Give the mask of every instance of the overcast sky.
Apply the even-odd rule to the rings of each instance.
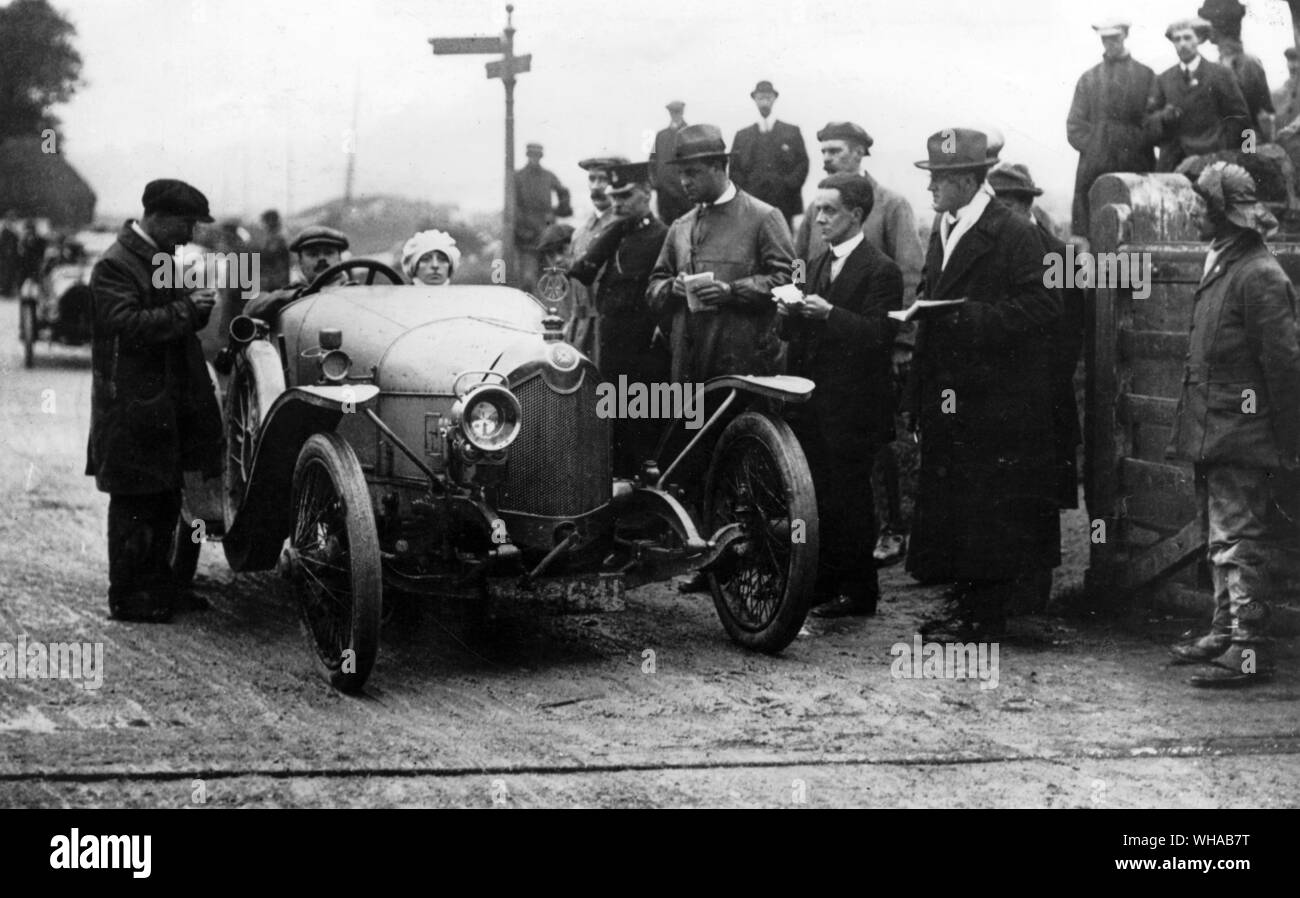
[[[534,58],[515,91],[518,164],[526,141],[545,143],[545,160],[584,205],[584,177],[576,161],[604,151],[645,159],[653,132],[666,124],[665,101],[685,100],[687,122],[715,122],[729,137],[756,117],[749,93],[758,79],[770,79],[781,93],[774,114],[801,127],[813,161],[806,202],[819,172],[815,132],[829,119],[851,119],[863,125],[877,141],[868,164],[874,176],[908,196],[921,217],[930,214],[924,174],[911,165],[923,156],[926,136],[951,124],[988,123],[1007,135],[1003,158],[1026,163],[1048,193],[1047,206],[1067,216],[1077,156],[1066,143],[1064,122],[1077,77],[1100,59],[1100,43],[1088,24],[1108,12],[1130,15],[1135,23],[1129,44],[1134,56],[1159,72],[1176,60],[1163,32],[1170,19],[1195,12],[1198,0],[1134,0],[1126,5],[1056,0],[905,0],[829,4],[808,0],[658,0],[652,3],[585,0],[519,0],[515,4],[516,50]],[[144,182],[163,176],[186,178],[209,195],[216,215],[256,214],[270,205],[294,211],[342,194],[354,91],[360,81],[355,193],[398,193],[473,210],[501,208],[503,160],[503,88],[484,76],[488,56],[432,56],[428,37],[499,34],[505,23],[504,2],[479,0],[52,0],[76,25],[86,84],[60,114],[68,157],[97,190],[101,216],[135,215]],[[1274,90],[1286,76],[1282,49],[1293,41],[1287,5],[1279,0],[1252,0],[1242,34],[1248,51],[1262,58]]]

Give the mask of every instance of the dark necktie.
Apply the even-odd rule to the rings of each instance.
[[[1185,83],[1189,86],[1192,84],[1193,78],[1193,74],[1191,70],[1187,68],[1183,68],[1183,75]]]

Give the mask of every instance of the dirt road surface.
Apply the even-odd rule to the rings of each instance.
[[[975,680],[892,677],[895,643],[912,644],[920,621],[938,607],[939,589],[918,587],[897,567],[884,574],[885,601],[878,617],[820,626],[777,658],[746,654],[727,641],[709,599],[658,585],[631,591],[625,612],[556,616],[505,608],[489,634],[469,637],[454,619],[431,608],[407,610],[386,625],[379,659],[363,698],[333,692],[314,666],[295,608],[275,575],[234,576],[215,545],[204,547],[197,585],[212,607],[161,626],[114,622],[106,617],[106,499],[82,473],[90,403],[89,350],[39,346],[34,370],[21,367],[16,301],[0,299],[0,643],[102,643],[104,676],[97,690],[71,680],[0,679],[0,806],[597,806],[1150,807],[1295,806],[1300,803],[1300,681],[1293,647],[1283,644],[1278,677],[1247,692],[1196,691],[1185,684],[1187,669],[1167,667],[1165,645],[1197,621],[1073,611],[1024,621],[1019,637],[1000,644],[997,686]],[[1086,558],[1082,512],[1068,519],[1069,564],[1057,571],[1056,596],[1077,592]]]

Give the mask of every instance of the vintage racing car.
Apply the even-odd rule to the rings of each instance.
[[[175,568],[192,577],[198,551],[196,520],[208,538],[219,539],[234,571],[278,569],[292,581],[315,649],[332,683],[343,691],[360,690],[376,658],[385,593],[486,595],[496,584],[529,590],[560,582],[609,577],[629,586],[703,569],[725,631],[741,646],[777,653],[795,637],[805,619],[815,577],[818,542],[816,502],[804,452],[788,426],[771,408],[808,399],[814,384],[796,377],[724,377],[704,386],[708,420],[695,431],[668,420],[658,457],[633,476],[616,478],[611,471],[611,422],[596,413],[600,374],[590,360],[561,339],[562,320],[532,295],[504,286],[411,286],[382,262],[349,260],[324,273],[269,326],[247,316],[233,320],[223,390],[227,459],[219,490],[191,482],[175,543]],[[365,285],[322,287],[343,269]]]

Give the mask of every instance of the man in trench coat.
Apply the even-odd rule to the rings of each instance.
[[[144,218],[125,222],[117,239],[92,270],[90,286],[93,294],[92,405],[86,474],[95,476],[97,489],[108,494],[109,612],[117,619],[159,622],[169,619],[176,592],[168,559],[181,508],[182,471],[194,470],[208,477],[219,475],[223,448],[220,415],[197,335],[210,318],[216,293],[192,293],[177,286],[158,287],[156,283],[178,284],[177,270],[159,278],[163,266],[173,266],[176,248],[191,241],[195,222],[212,222],[205,195],[182,181],[166,179],[149,182],[143,194]]]

